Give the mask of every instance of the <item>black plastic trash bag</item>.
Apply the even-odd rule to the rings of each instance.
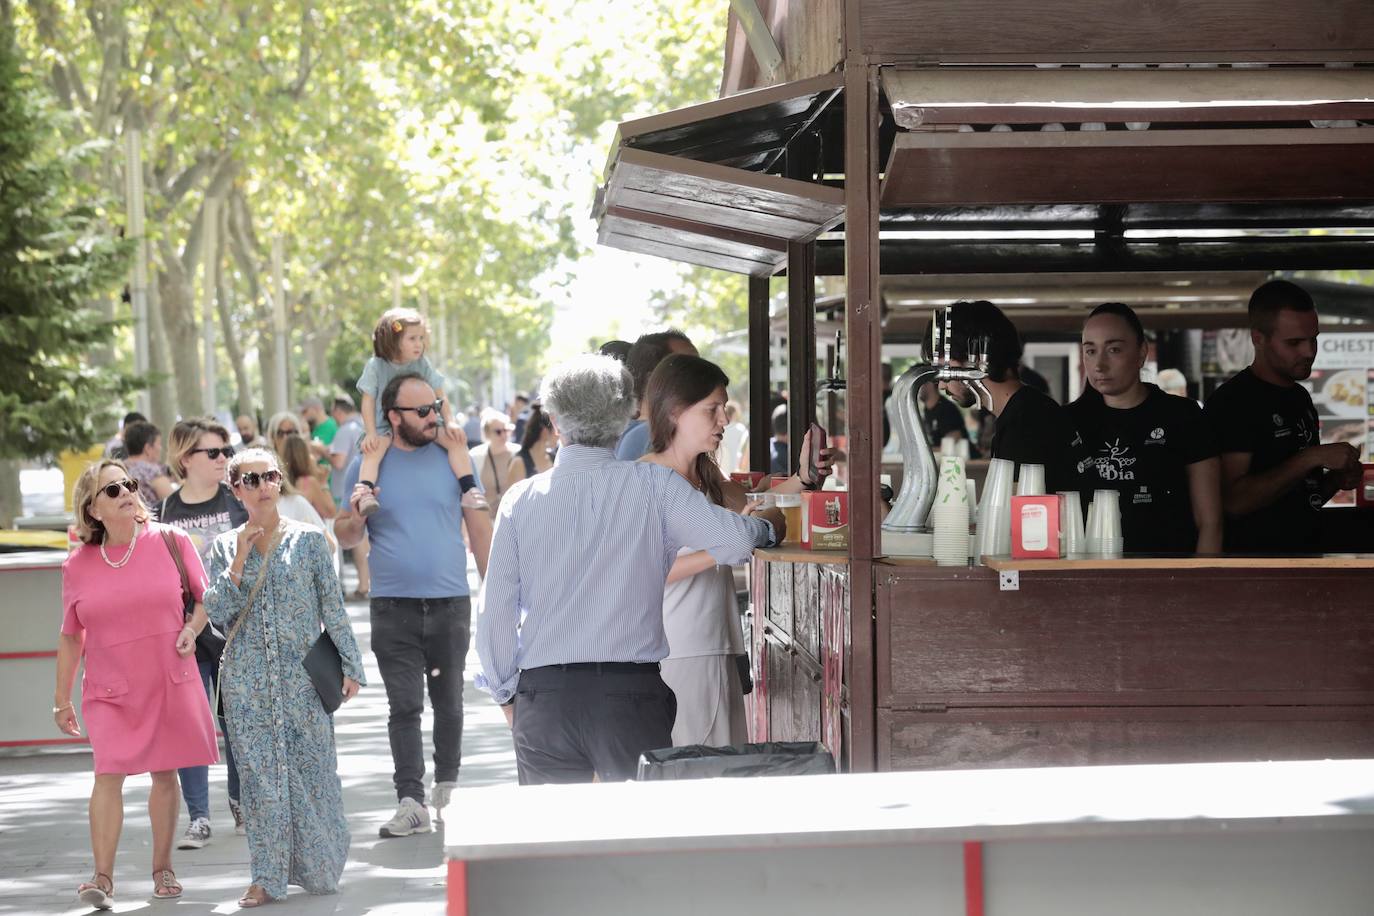
[[[770,742],[720,747],[695,745],[647,751],[641,755],[637,775],[638,781],[655,781],[725,777],[833,774],[835,770],[833,756],[819,742]]]

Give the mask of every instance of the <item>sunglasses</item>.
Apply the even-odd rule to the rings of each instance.
[[[138,492],[139,484],[132,480],[127,478],[123,480],[106,485],[101,490],[106,496],[112,499],[118,498],[122,489],[130,493]]]
[[[232,457],[235,453],[235,449],[231,446],[226,446],[222,447],[200,448],[194,448],[190,450],[190,454],[201,452],[205,453],[208,458],[212,460],[216,460],[222,456],[226,459]]]
[[[282,427],[277,430],[275,434],[278,437],[290,435],[298,435],[299,433],[297,429],[293,428]]]
[[[280,485],[283,476],[279,470],[272,469],[262,472],[247,472],[242,475],[239,482],[245,489],[256,490],[263,483],[270,485]]]
[[[413,411],[421,419],[427,418],[431,412],[440,413],[443,401],[437,398],[432,405],[425,405],[417,407],[407,407],[395,406],[393,409],[398,411],[405,412]]]

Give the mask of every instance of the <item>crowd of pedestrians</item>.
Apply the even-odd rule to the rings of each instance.
[[[289,883],[319,894],[337,889],[350,837],[336,765],[332,711],[364,686],[362,659],[344,609],[345,599],[368,600],[372,643],[386,695],[397,812],[378,828],[386,839],[427,832],[457,786],[462,756],[464,665],[474,630],[482,666],[476,681],[506,708],[522,783],[625,779],[643,751],[676,743],[733,743],[745,738],[739,656],[745,651],[731,572],[757,546],[779,543],[786,530],[777,510],[753,511],[729,474],[747,459],[747,440],[724,373],[675,330],[615,343],[551,370],[538,398],[517,397],[505,410],[452,411],[442,375],[426,360],[427,322],[414,310],[392,309],[378,319],[357,394],[303,399],[295,412],[235,419],[236,435],[213,419],[182,419],[168,435],[134,413],[75,487],[78,546],[63,566],[64,610],[53,719],[63,733],[90,736],[96,772],[91,804],[94,874],[77,891],[87,905],[110,908],[125,775],[150,772],[154,895],[174,898],[182,893],[171,862],[181,795],[189,818],[177,848],[198,849],[212,840],[207,768],[219,760],[215,723],[225,735],[229,814],[249,843],[250,876],[239,906],[256,907],[284,897]],[[333,642],[342,686],[329,696],[303,663],[321,641]],[[358,567],[358,589],[345,597],[338,573],[342,550]],[[421,721],[427,695],[434,718],[430,786]],[[818,487],[832,465],[827,452],[816,480],[789,479],[783,488]],[[85,662],[80,718],[71,701],[78,663]],[[466,572],[469,551],[485,584],[471,595]]]

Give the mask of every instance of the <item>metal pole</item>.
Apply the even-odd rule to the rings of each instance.
[[[274,289],[274,299],[273,320],[276,375],[274,387],[278,410],[289,410],[288,345],[288,333],[285,301],[284,258],[284,245],[282,237],[278,236],[273,239],[272,252],[272,262]]]
[[[135,128],[125,131],[126,149],[126,164],[125,173],[126,185],[127,235],[135,241],[135,255],[130,287],[130,294],[134,327],[135,359],[135,372],[141,375],[148,373],[150,368],[150,354],[148,332],[148,296],[149,274],[148,248],[145,235],[145,217],[141,143],[141,130]],[[137,400],[138,410],[145,415],[151,415],[151,392],[145,387],[139,392]]]
[[[202,405],[204,414],[213,417],[217,411],[217,365],[215,344],[216,340],[215,328],[216,274],[219,251],[217,233],[219,223],[217,198],[210,197],[205,200],[203,207],[202,302],[203,306],[202,335],[204,368],[203,375]]]

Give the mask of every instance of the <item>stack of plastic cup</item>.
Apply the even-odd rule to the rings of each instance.
[[[1062,491],[1058,494],[1061,498],[1061,519],[1060,526],[1063,539],[1062,553],[1066,557],[1077,557],[1086,554],[1086,534],[1080,494],[1075,491]]]
[[[931,512],[931,520],[934,531],[934,545],[933,554],[939,566],[967,566],[969,553],[969,531],[971,512],[969,493],[966,486],[964,459],[952,455],[943,457],[941,461],[934,506]]]
[[[1021,464],[1016,495],[1025,496],[1037,496],[1045,494],[1045,469],[1043,465],[1033,464]]]
[[[1100,530],[1098,520],[1101,505],[1094,494],[1094,498],[1090,501],[1085,528],[1085,535],[1083,543],[1083,553],[1087,556],[1100,556],[1102,552]]]
[[[1090,554],[1105,557],[1120,557],[1124,548],[1119,500],[1119,492],[1115,490],[1096,490],[1089,514],[1089,524],[1086,540]]]
[[[1013,488],[1014,462],[1004,459],[991,459],[984,485],[982,498],[978,508],[978,523],[976,556],[1008,556],[1011,549],[1011,529],[1010,504]]]

